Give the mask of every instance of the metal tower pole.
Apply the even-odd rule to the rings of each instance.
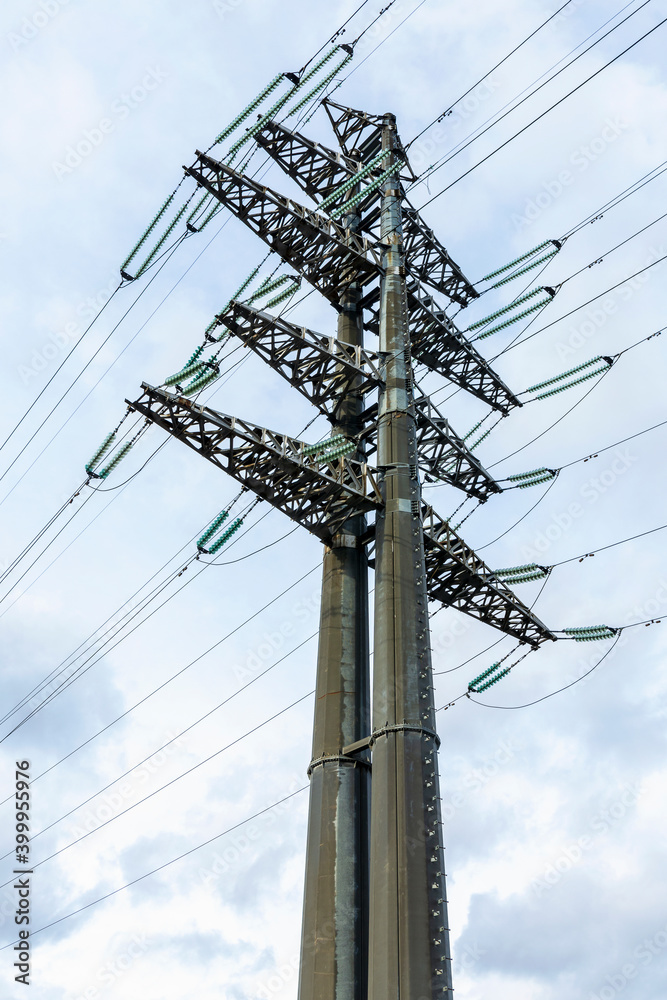
[[[386,184],[382,201],[383,276],[381,289],[380,350],[386,357],[386,387],[380,394],[378,418],[378,468],[383,478],[384,510],[378,515],[376,538],[375,617],[373,704],[373,774],[371,820],[371,875],[369,969],[369,1000],[426,1000],[446,996],[451,989],[451,970],[438,787],[437,748],[430,651],[423,531],[421,518],[414,408],[412,404],[410,348],[401,222],[401,195],[398,169]],[[397,150],[395,116],[388,114],[384,118],[383,148]]]
[[[370,695],[368,633],[368,589],[366,548],[360,539],[367,527],[364,515],[349,519],[325,548],[324,557],[312,760],[309,768],[310,795],[299,991],[299,1000],[365,1000],[367,993],[369,821],[370,795],[370,755],[367,750],[348,757],[342,750],[370,734]],[[357,346],[364,345],[359,285],[344,274],[337,333],[339,341]],[[360,432],[363,396],[353,389],[340,402],[332,431],[354,437]],[[359,220],[357,214],[345,217],[346,228],[355,229]]]

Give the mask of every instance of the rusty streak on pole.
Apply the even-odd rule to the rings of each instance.
[[[367,995],[370,754],[367,750],[352,756],[343,755],[343,748],[370,735],[370,692],[368,636],[368,588],[366,551],[360,540],[366,529],[364,516],[351,518],[325,549],[324,558],[312,760],[310,767],[310,796],[299,988],[299,1000],[365,1000]],[[337,339],[350,344],[363,346],[363,329],[359,287],[352,274],[343,274]],[[352,389],[340,405],[331,433],[355,436],[360,432],[363,397]],[[346,216],[346,227],[356,229],[359,215]]]
[[[375,620],[373,698],[370,933],[369,952],[369,1000],[431,1000],[436,997],[451,999],[451,968],[438,785],[437,746],[430,651],[428,613],[412,387],[402,235],[399,166],[394,153],[397,171],[386,183],[382,201],[383,276],[381,289],[380,352],[384,352],[386,388],[380,392],[378,423],[378,463],[385,505],[376,529]],[[395,116],[387,114],[383,122],[383,149],[397,150]]]

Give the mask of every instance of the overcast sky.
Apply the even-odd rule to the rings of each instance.
[[[87,672],[1,745],[3,799],[12,793],[15,760],[30,760],[34,783],[32,837],[37,863],[92,830],[89,837],[35,869],[31,929],[51,923],[224,832],[293,792],[293,798],[168,867],[32,938],[32,986],[41,1000],[296,997],[307,806],[306,769],[310,755],[321,545],[278,512],[259,506],[215,567],[196,565],[170,580],[195,552],[193,539],[237,492],[235,482],[173,440],[124,488],[165,437],[153,428],[104,485],[109,494],[83,492],[1,586],[2,709],[8,711],[64,662],[104,624],[164,584],[144,613],[156,612],[121,643],[86,662]],[[358,5],[353,1],[247,0],[141,3],[126,0],[8,0],[0,12],[2,118],[0,231],[3,385],[0,407],[3,438],[54,375],[53,381],[0,456],[0,503],[0,564],[4,570],[84,480],[86,462],[146,381],[158,385],[189,358],[212,318],[266,251],[258,240],[224,213],[176,251],[156,277],[121,289],[83,340],[86,325],[118,285],[118,267],[191,161],[278,72],[298,70]],[[527,708],[507,711],[462,701],[437,715],[455,983],[459,1000],[656,999],[664,997],[667,957],[664,655],[667,624],[628,629],[598,669],[567,691]],[[472,281],[543,242],[566,234],[667,158],[663,25],[465,177],[458,178],[667,16],[667,3],[576,0],[461,103],[455,101],[560,6],[558,2],[399,0],[360,42],[335,101],[375,113],[394,111],[405,144],[452,104],[454,112],[410,147],[416,174],[444,155],[580,44],[635,16],[410,193],[417,207],[456,181],[424,211],[425,218]],[[499,358],[495,367],[516,393],[599,355],[614,355],[667,325],[664,264],[653,264],[667,254],[667,218],[609,252],[667,212],[667,181],[662,176],[572,236],[538,281],[553,286],[576,274],[525,333],[542,332]],[[544,487],[506,492],[472,513],[461,532],[495,569],[530,562],[553,565],[664,524],[664,427],[563,470],[540,504]],[[499,478],[543,466],[559,468],[664,421],[665,342],[658,336],[622,356],[608,376],[515,411],[479,446],[479,458]],[[555,568],[546,586],[527,584],[519,593],[549,626],[623,625],[667,615],[666,534],[657,533]],[[307,402],[253,356],[205,394],[217,409],[296,436],[315,413]],[[513,645],[482,624],[444,609],[431,619],[437,704],[443,707]],[[587,673],[612,644],[560,642],[530,656],[478,702],[510,708],[537,700]],[[422,380],[461,435],[487,413],[485,405],[428,374]],[[289,317],[324,333],[334,331],[334,312],[313,293]],[[457,320],[463,328],[516,295],[514,284],[470,307]],[[424,491],[441,515],[450,515],[463,497],[446,485]],[[2,944],[14,939],[12,883],[0,890]],[[2,996],[21,997],[8,948],[0,954]],[[1,855],[13,848],[12,801],[0,806]],[[328,146],[336,142],[321,109],[303,130]],[[342,37],[353,40],[382,7],[371,0]],[[480,342],[489,359],[504,349],[521,325]],[[274,166],[263,182],[307,202]],[[327,431],[320,419],[305,434],[313,442]],[[51,410],[89,359],[90,364],[51,416]],[[161,786],[215,755],[166,790]]]

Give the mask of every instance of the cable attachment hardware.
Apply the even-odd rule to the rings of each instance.
[[[603,625],[602,626],[584,627],[580,627],[563,629],[564,634],[575,641],[584,642],[612,638],[617,635],[620,629]]]
[[[517,488],[527,488],[547,482],[554,479],[558,474],[558,470],[542,467],[525,473],[517,474],[507,477],[510,482],[516,483]]]
[[[508,586],[544,579],[551,573],[551,567],[547,567],[537,564],[524,564],[526,565],[495,570],[493,576]]]

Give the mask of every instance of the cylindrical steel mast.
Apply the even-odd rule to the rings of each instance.
[[[310,797],[299,989],[299,1000],[365,1000],[367,993],[370,752],[344,756],[342,749],[370,735],[370,686],[369,677],[367,556],[361,537],[366,529],[365,517],[351,518],[325,549],[324,558],[312,761],[310,767]],[[343,275],[337,339],[360,347],[364,341],[359,288],[352,275]],[[356,437],[360,431],[363,397],[353,390],[338,405],[332,433]],[[359,216],[350,214],[345,221],[348,228],[355,229]]]
[[[395,117],[389,114],[384,119],[383,148],[393,150],[397,171],[386,184],[382,201],[381,240],[384,248],[380,319],[380,350],[385,356],[385,388],[380,394],[378,418],[378,465],[386,507],[378,518],[376,536],[375,619],[373,698],[373,774],[371,820],[371,870],[369,971],[369,1000],[425,1000],[447,997],[452,987],[437,765],[437,743],[431,664],[420,489],[411,378],[411,366],[401,222],[401,201]]]

